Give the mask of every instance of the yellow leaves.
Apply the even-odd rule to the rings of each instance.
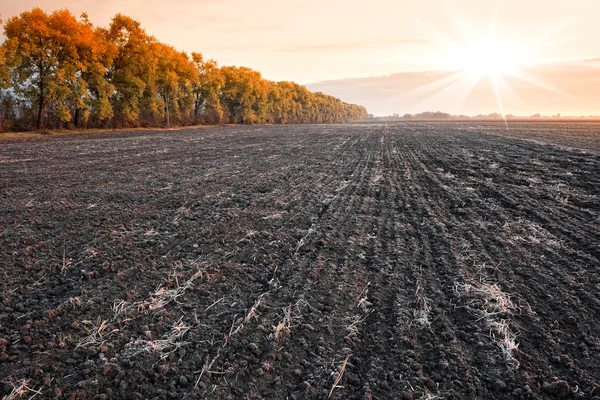
[[[169,113],[177,117],[181,117],[191,106],[193,100],[192,96],[193,86],[197,76],[193,63],[184,52],[179,52],[172,47],[161,43],[155,43],[153,49],[156,55],[157,71],[157,78],[156,83],[158,92],[167,113],[167,125],[169,125]]]
[[[107,72],[102,64],[103,52],[108,47],[98,40],[99,36],[88,21],[80,22],[66,9],[47,14],[37,7],[30,11],[10,19],[5,26],[5,34],[8,40],[3,46],[10,55],[11,66],[16,73],[17,83],[14,91],[30,98],[31,103],[38,107],[38,127],[42,126],[46,105],[52,103],[59,120],[65,122],[71,121],[76,110],[86,110],[91,97],[86,80],[95,75],[96,81]]]
[[[158,54],[157,50],[158,42],[141,28],[140,23],[128,17],[117,13],[106,32],[106,39],[115,46],[115,55],[107,79],[115,87],[116,95],[113,99],[113,105],[118,114],[128,123],[138,119],[140,111],[142,107],[155,114],[160,110],[157,104],[157,62]]]
[[[108,28],[94,27],[84,12],[78,21],[66,8],[47,14],[38,7],[8,20],[4,26],[6,39],[0,48],[0,88],[9,85],[9,70],[14,78],[12,83],[15,94],[27,99],[38,119],[38,127],[42,126],[44,115],[52,116],[54,121],[65,122],[92,119],[97,122],[112,118],[122,124],[140,124],[140,118],[145,118],[144,123],[156,124],[169,114],[183,123],[196,122],[286,123],[291,122],[338,122],[360,118],[367,113],[363,108],[346,104],[330,96],[310,93],[306,88],[291,82],[271,82],[262,78],[260,73],[246,67],[219,67],[216,61],[205,59],[201,53],[187,54],[160,42],[146,33],[139,22],[121,14],[116,14]]]
[[[10,79],[9,72],[9,68],[6,61],[6,51],[4,47],[0,47],[0,89],[5,89],[9,87]]]

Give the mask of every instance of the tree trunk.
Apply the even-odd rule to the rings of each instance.
[[[79,128],[79,117],[80,111],[79,107],[76,107],[75,111],[74,120],[74,124],[76,129]]]
[[[40,93],[39,100],[39,104],[37,120],[37,130],[41,130],[43,123],[43,113],[45,104],[44,87],[42,79],[40,79],[39,85]]]
[[[166,89],[165,90],[165,95],[166,113],[167,126],[168,130],[170,128],[169,111],[169,106],[167,93],[168,93]]]
[[[200,95],[197,95],[196,98],[194,106],[194,116],[197,117],[198,115],[199,110],[201,103],[201,99]]]

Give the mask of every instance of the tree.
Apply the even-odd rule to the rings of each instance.
[[[193,86],[197,79],[195,68],[186,53],[177,51],[172,47],[158,42],[155,46],[158,55],[157,60],[157,85],[159,94],[164,104],[167,126],[170,127],[170,112],[179,118],[191,108],[193,101]]]
[[[192,61],[196,72],[197,78],[193,84],[194,102],[194,117],[196,121],[202,116],[205,122],[217,123],[222,121],[223,117],[223,108],[220,99],[221,92],[225,82],[225,78],[216,61],[211,59],[204,61],[202,54],[198,53],[192,53]]]
[[[10,118],[14,108],[13,99],[10,93],[5,89],[8,89],[10,85],[10,71],[5,61],[5,49],[2,47],[0,47],[0,130],[5,129],[6,125],[6,121]]]
[[[5,26],[5,34],[7,39],[3,45],[7,63],[13,72],[14,78],[13,87],[17,93],[37,109],[36,128],[41,129],[44,123],[44,113],[47,106],[52,103],[60,121],[67,122],[71,120],[72,116],[68,106],[69,102],[74,103],[76,108],[84,105],[80,100],[86,96],[87,85],[82,75],[88,69],[84,60],[89,59],[89,54],[95,53],[94,33],[90,25],[78,22],[68,10],[58,10],[49,15],[45,13],[39,8],[32,9],[8,20]]]
[[[288,122],[287,113],[291,106],[291,98],[290,93],[281,82],[277,82],[270,85],[267,101],[268,107],[268,117],[267,122],[279,124],[284,124]]]
[[[117,125],[149,126],[163,123],[163,117],[168,127],[174,119],[181,123],[197,122],[270,123],[332,123],[352,121],[367,116],[365,109],[321,93],[312,93],[304,87],[292,82],[273,82],[263,79],[260,73],[245,67],[229,66],[220,68],[214,60],[204,60],[201,53],[192,53],[191,57],[147,34],[138,21],[118,13],[107,28],[94,28],[85,12],[78,21],[68,10],[58,10],[48,15],[38,7],[8,20],[4,28],[6,39],[0,47],[0,93],[2,126],[6,126],[5,121],[33,121],[38,129],[46,126],[78,126],[82,122],[98,125],[111,121]]]
[[[5,56],[6,51],[4,47],[0,47],[0,90],[3,89],[7,89],[10,85],[10,71],[7,64],[6,65]]]
[[[266,119],[267,107],[268,85],[266,81],[262,79],[261,74],[246,67],[234,67],[229,66],[220,68],[225,78],[225,83],[222,89],[220,99],[227,109],[229,113],[231,123],[243,123],[250,124],[264,122]]]
[[[94,45],[89,47],[87,52],[83,54],[83,63],[85,67],[81,70],[81,75],[87,86],[87,93],[83,94],[83,101],[78,104],[84,108],[77,108],[74,119],[76,127],[78,123],[78,112],[81,110],[85,111],[83,116],[86,121],[91,114],[100,121],[110,119],[113,115],[113,111],[110,100],[116,88],[107,80],[107,73],[117,53],[116,45],[107,40],[106,30],[99,28],[94,28],[88,19],[87,14],[83,13],[82,16],[83,23],[89,27],[92,32],[93,36],[88,39]]]
[[[147,34],[141,27],[139,22],[118,13],[112,20],[109,28],[105,32],[107,40],[115,46],[116,52],[113,62],[108,71],[108,82],[114,86],[115,90],[112,99],[112,107],[119,115],[123,122],[133,122],[139,118],[141,110],[147,110],[153,115],[158,112],[156,87],[157,71],[157,54],[152,47],[157,41]]]

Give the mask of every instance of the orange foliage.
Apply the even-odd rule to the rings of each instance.
[[[50,127],[125,125],[141,126],[202,123],[337,123],[363,119],[368,115],[364,107],[343,103],[338,99],[319,93],[311,93],[306,88],[291,82],[273,82],[263,79],[260,73],[245,67],[226,66],[220,68],[214,60],[205,61],[200,53],[192,53],[191,57],[147,34],[139,22],[120,14],[115,16],[108,28],[97,28],[90,23],[85,12],[78,21],[68,10],[60,10],[47,14],[38,7],[8,20],[4,27],[6,39],[0,48],[0,99],[5,105],[5,114],[0,116],[0,122],[10,119],[25,121],[28,115],[37,128]],[[17,103],[22,109],[15,110]]]

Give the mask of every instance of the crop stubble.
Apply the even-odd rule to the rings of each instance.
[[[600,395],[600,295],[600,187],[599,124],[511,124],[508,132],[502,124],[441,124],[413,123],[327,126],[278,126],[236,127],[168,132],[89,135],[0,142],[0,291],[0,395],[70,398],[267,398],[593,398]]]

